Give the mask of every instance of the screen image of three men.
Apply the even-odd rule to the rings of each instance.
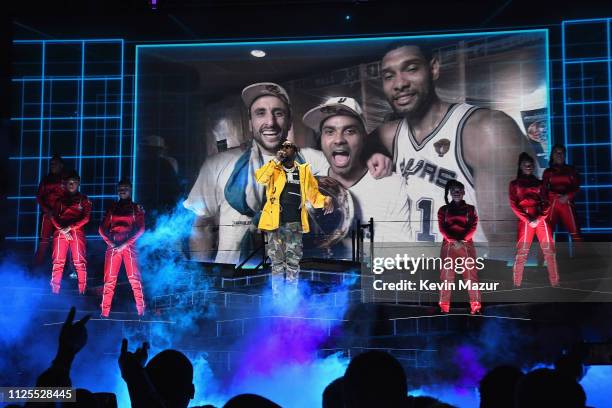
[[[377,105],[384,104],[382,120],[372,113],[372,101],[362,100],[353,92],[318,95],[319,103],[302,109],[298,117],[290,88],[275,82],[247,83],[240,93],[242,106],[248,117],[248,131],[252,140],[244,146],[220,152],[205,159],[183,205],[197,215],[190,246],[191,258],[218,263],[237,264],[255,247],[262,209],[269,198],[265,190],[271,186],[257,181],[256,172],[271,162],[290,176],[279,152],[287,140],[294,142],[295,165],[308,164],[322,195],[332,197],[334,211],[328,215],[305,200],[310,217],[308,234],[303,237],[310,244],[326,250],[328,255],[335,258],[351,258],[351,228],[355,219],[366,222],[373,217],[375,242],[441,242],[442,238],[435,214],[444,203],[444,188],[448,180],[455,179],[465,185],[465,201],[475,206],[481,219],[473,242],[484,243],[505,234],[511,242],[515,237],[515,219],[507,206],[507,185],[516,173],[516,159],[522,151],[535,152],[534,157],[547,156],[545,133],[537,141],[525,134],[529,123],[520,121],[526,111],[533,113],[534,104],[517,103],[512,95],[501,95],[498,101],[488,101],[477,104],[466,96],[478,78],[465,75],[462,91],[449,92],[448,79],[444,83],[444,54],[434,48],[404,40],[387,46],[378,62],[376,76],[366,85],[379,84]],[[497,53],[490,51],[497,46],[490,41],[488,55],[474,57],[467,73],[485,70],[472,68],[481,64],[502,66],[534,45],[525,40],[523,49],[502,49]],[[540,72],[536,69],[529,80],[519,77],[513,68],[508,71],[498,68],[508,83],[525,85],[521,92],[532,95],[541,82]],[[294,130],[298,123],[315,134],[318,148],[296,145]],[[214,219],[216,239],[202,232],[208,221]],[[539,102],[537,108],[546,110],[546,103]],[[469,46],[462,53],[469,55]]]

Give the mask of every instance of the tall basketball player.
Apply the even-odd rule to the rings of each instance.
[[[395,114],[396,119],[383,124],[371,135],[372,149],[383,147],[393,158],[396,172],[402,175],[407,182],[413,205],[411,222],[416,241],[441,241],[443,237],[434,221],[434,211],[444,205],[444,188],[448,180],[455,179],[465,185],[465,200],[475,204],[482,220],[474,237],[474,242],[486,242],[488,235],[495,233],[495,220],[509,220],[513,218],[506,205],[506,186],[515,169],[515,158],[526,147],[521,147],[524,138],[517,124],[507,115],[500,111],[481,108],[464,103],[451,103],[441,100],[436,93],[435,84],[439,77],[440,67],[438,59],[426,48],[410,44],[400,44],[389,49],[382,59],[381,68],[383,91]]]

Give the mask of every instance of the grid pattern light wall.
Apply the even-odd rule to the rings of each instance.
[[[39,183],[48,172],[50,157],[57,152],[65,159],[65,168],[77,170],[81,177],[81,191],[89,197],[93,203],[92,220],[86,229],[87,235],[94,236],[100,219],[104,211],[104,203],[116,198],[116,183],[124,174],[123,168],[130,169],[132,158],[131,144],[127,146],[123,131],[124,57],[124,41],[120,39],[97,40],[62,40],[14,41],[13,46],[14,62],[12,84],[13,101],[11,122],[12,136],[16,150],[9,153],[11,173],[16,175],[8,199],[14,201],[14,232],[6,238],[14,240],[35,240],[39,233],[41,216],[35,197]]]
[[[563,122],[564,143],[567,148],[568,162],[576,166],[582,175],[582,191],[576,200],[584,232],[612,231],[612,147],[612,89],[611,18],[563,21],[562,26]]]

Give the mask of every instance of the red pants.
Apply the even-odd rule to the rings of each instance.
[[[60,289],[62,276],[66,260],[66,256],[69,248],[72,256],[74,266],[78,276],[78,283],[79,293],[83,294],[86,288],[87,274],[86,268],[87,264],[86,257],[86,244],[85,233],[81,230],[72,230],[69,232],[70,240],[67,240],[64,235],[57,229],[53,235],[52,270],[51,285],[53,293],[58,294]]]
[[[553,231],[560,220],[570,234],[572,241],[582,241],[582,237],[580,235],[580,230],[576,221],[576,213],[574,204],[568,201],[566,203],[562,203],[557,199],[553,199],[549,215],[549,220],[551,228]]]
[[[130,283],[135,298],[137,311],[139,315],[143,315],[145,308],[141,279],[141,275],[137,261],[137,254],[134,245],[130,245],[119,251],[114,248],[107,248],[105,255],[104,280],[104,286],[101,307],[103,316],[108,316],[111,309],[111,305],[121,264],[124,263],[129,283]]]
[[[51,217],[45,214],[43,214],[42,218],[39,244],[35,256],[34,261],[34,265],[39,266],[43,264],[49,247],[51,243],[53,234],[55,229],[51,221]]]
[[[473,258],[470,265],[473,266],[476,259],[476,251],[473,242],[467,242],[457,246],[450,242],[444,241],[442,245],[441,252],[442,265],[444,265],[446,258],[450,258],[453,259],[453,265],[455,265],[457,258]],[[457,267],[453,269],[448,269],[442,268],[441,271],[440,278],[442,282],[450,283],[455,281],[455,275],[459,273],[464,281],[470,281],[473,283],[478,283],[477,271],[475,267],[465,268],[463,273],[456,272]],[[440,290],[440,303],[450,303],[451,295],[451,290]],[[480,292],[477,290],[468,290],[470,302],[480,302]]]
[[[552,286],[558,286],[559,279],[555,254],[555,246],[550,226],[547,220],[541,220],[535,228],[531,227],[528,223],[518,220],[518,228],[517,251],[513,271],[514,286],[520,286],[522,281],[524,266],[527,260],[530,247],[535,234],[538,239],[547,264],[549,280]]]

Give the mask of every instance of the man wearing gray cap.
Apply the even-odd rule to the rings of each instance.
[[[367,155],[365,148],[367,135],[366,124],[362,109],[355,99],[348,97],[333,97],[310,110],[303,117],[304,124],[321,135],[321,148],[329,164],[328,175],[348,189],[353,199],[356,217],[364,222],[374,219],[375,242],[409,242],[413,240],[410,224],[410,215],[411,205],[406,185],[401,177],[396,174],[376,180],[369,172],[364,159]]]
[[[242,99],[248,111],[249,124],[253,137],[252,146],[244,152],[237,149],[231,150],[215,155],[204,162],[197,179],[184,205],[198,215],[199,219],[218,220],[219,230],[219,237],[215,262],[220,263],[236,264],[242,256],[247,255],[250,236],[249,231],[254,231],[263,205],[264,187],[256,183],[254,175],[256,170],[275,157],[282,143],[286,140],[292,125],[292,112],[289,97],[285,89],[277,84],[268,82],[249,85],[242,92]],[[322,153],[316,149],[303,148],[295,159],[299,163],[308,162],[314,175],[326,172],[328,165]],[[371,158],[372,171],[379,175],[390,167],[390,160],[381,155]],[[192,258],[206,260],[207,253],[199,254],[193,248],[199,244],[192,239]]]

